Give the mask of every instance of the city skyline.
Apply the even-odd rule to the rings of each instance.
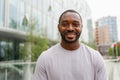
[[[119,35],[120,33],[119,29],[120,31],[120,11],[117,9],[120,7],[119,3],[120,1],[118,0],[86,0],[86,1],[88,4],[91,10],[92,20],[93,18],[93,24],[95,28],[95,24],[96,20],[97,20],[103,17],[112,16],[116,16],[117,18],[117,22],[118,28],[117,26],[118,29],[117,30]],[[120,41],[120,37],[118,34],[118,40]]]
[[[110,44],[114,44],[113,43],[118,41],[117,30],[116,17],[112,17],[108,16],[110,17],[105,17],[98,20],[97,20],[95,24],[96,24],[95,33],[95,43],[97,44],[95,44],[97,48],[98,51],[99,49],[99,53],[100,51],[102,55],[108,55],[108,51],[110,46],[112,45]]]

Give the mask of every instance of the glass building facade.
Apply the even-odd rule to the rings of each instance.
[[[93,35],[93,31],[92,20],[90,19],[88,19],[87,22],[88,34],[88,39],[89,43],[93,43],[94,42]]]
[[[108,55],[108,51],[111,46],[113,43],[118,41],[118,37],[117,26],[117,21],[116,17],[108,16],[109,17],[104,17],[96,21],[95,37],[96,47],[99,51],[99,53],[100,51],[102,55]]]
[[[0,26],[1,28],[4,24],[5,16],[5,1],[4,0],[0,0]]]
[[[108,16],[110,17],[105,17],[100,19],[97,21],[98,25],[98,27],[102,27],[107,26],[109,27],[110,35],[109,33],[110,37],[110,42],[113,43],[117,41],[118,41],[118,37],[117,26],[117,18],[116,17],[112,17]]]
[[[25,11],[24,13],[24,2],[21,0],[9,0],[8,7],[9,12],[7,13],[9,13],[8,16],[9,14],[8,21],[8,27],[11,28],[20,30],[24,30],[23,26],[22,25],[21,26],[24,15]]]

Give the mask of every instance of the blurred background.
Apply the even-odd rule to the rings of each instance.
[[[80,40],[83,43],[99,51],[100,53],[103,57],[106,65],[107,73],[109,80],[120,80],[120,27],[120,13],[118,10],[119,4],[119,0],[67,0],[0,0],[0,80],[32,80],[34,70],[37,58],[41,53],[42,51],[46,50],[60,41],[60,36],[57,27],[59,17],[62,12],[68,9],[72,9],[76,10],[81,14],[83,21],[83,29],[82,34]]]

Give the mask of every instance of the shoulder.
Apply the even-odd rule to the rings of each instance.
[[[99,61],[103,61],[103,58],[101,54],[96,50],[82,43],[81,45],[83,49],[87,54],[88,52],[88,55],[90,55],[93,63],[97,63]]]
[[[55,45],[51,47],[42,53],[42,54],[47,55],[52,55],[56,53],[58,50],[59,52],[60,46],[59,42],[58,44]]]
[[[99,53],[100,54],[98,51],[82,43],[81,44],[81,48],[86,51],[90,54],[95,55]]]
[[[95,77],[100,80],[103,80],[104,77],[104,79],[105,80],[108,80],[106,79],[105,78],[106,78],[106,73],[105,64],[104,60],[102,56],[98,51],[93,49],[86,45],[82,44],[82,48],[84,49],[85,52],[86,50],[87,56],[88,54],[91,61],[91,63],[93,67],[94,71],[96,75]]]
[[[45,58],[53,55],[59,50],[60,44],[59,43],[55,45],[46,50],[42,52],[38,59],[38,60],[42,58],[43,60]]]

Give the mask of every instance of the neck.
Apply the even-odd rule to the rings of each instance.
[[[71,50],[75,50],[79,48],[80,46],[80,45],[79,41],[77,41],[73,43],[67,43],[63,41],[62,40],[61,45],[64,49]]]

